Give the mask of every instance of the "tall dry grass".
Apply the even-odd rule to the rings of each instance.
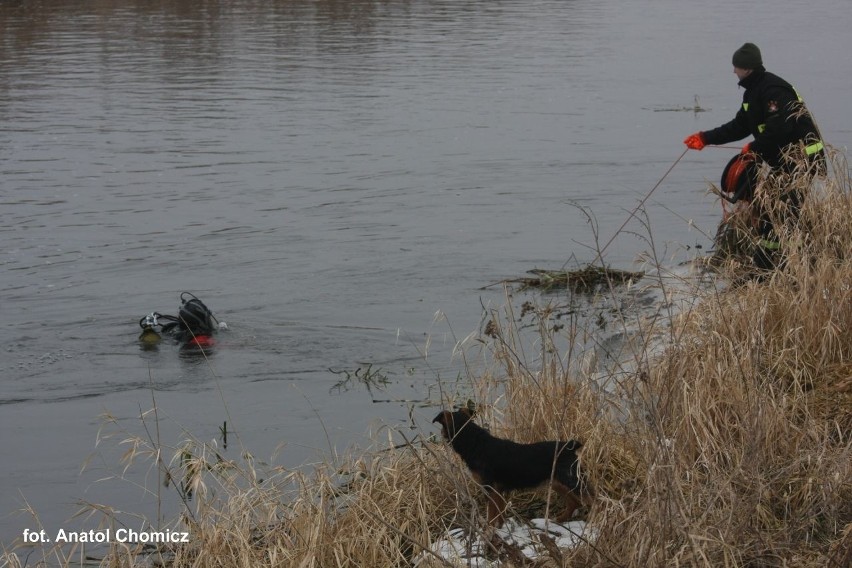
[[[466,392],[479,403],[479,419],[499,434],[521,441],[574,437],[584,441],[583,466],[597,492],[587,520],[597,529],[597,539],[573,550],[546,550],[534,566],[641,567],[843,567],[852,565],[852,259],[852,191],[847,163],[836,156],[831,178],[811,193],[798,224],[780,235],[787,258],[786,267],[763,282],[750,281],[736,287],[680,288],[692,296],[689,309],[669,318],[639,316],[612,310],[608,334],[619,327],[622,360],[616,365],[595,366],[579,346],[597,343],[599,355],[610,344],[596,339],[596,328],[574,317],[558,320],[552,300],[526,306],[524,318],[511,305],[491,312],[481,334],[468,338],[459,349],[480,348],[487,365],[471,377]],[[345,459],[343,469],[323,465],[310,472],[263,470],[252,461],[226,462],[209,446],[193,440],[171,450],[148,438],[130,438],[129,459],[147,459],[184,491],[191,489],[194,497],[172,528],[191,532],[191,544],[147,549],[115,544],[100,564],[107,566],[134,566],[147,562],[178,566],[313,567],[404,566],[455,527],[473,534],[485,532],[482,495],[452,451],[437,440],[394,446]],[[539,515],[550,507],[546,493],[529,493],[513,497],[514,513]],[[46,562],[75,565],[74,551],[41,550]],[[510,551],[494,549],[495,565],[516,566],[526,562]],[[7,551],[3,566],[21,566],[23,556]],[[451,565],[434,555],[428,566]]]

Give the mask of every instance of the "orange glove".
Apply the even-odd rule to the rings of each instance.
[[[747,154],[751,151],[750,150],[751,143],[748,143],[744,145],[741,151],[741,154]]]
[[[705,147],[705,143],[701,132],[697,132],[687,137],[684,141],[685,145],[690,149],[697,150],[701,150]]]

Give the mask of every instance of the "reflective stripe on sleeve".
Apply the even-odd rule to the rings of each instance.
[[[805,154],[809,156],[814,154],[824,149],[824,144],[820,141],[809,145],[805,147]]]

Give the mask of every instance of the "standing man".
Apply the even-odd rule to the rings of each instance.
[[[806,164],[808,178],[825,173],[825,153],[818,129],[801,98],[787,81],[765,70],[759,48],[754,43],[746,43],[734,52],[732,60],[734,71],[744,92],[742,105],[733,120],[712,130],[696,132],[683,140],[689,149],[700,150],[706,145],[719,145],[737,141],[752,135],[754,140],[742,148],[742,154],[752,153],[756,159],[768,165],[774,178],[778,179],[779,174],[791,174],[802,164]],[[774,268],[778,263],[779,241],[766,206],[755,202],[757,208],[759,242],[753,257],[754,266],[763,269]],[[804,196],[799,189],[789,189],[780,193],[788,213],[786,219],[796,221]]]

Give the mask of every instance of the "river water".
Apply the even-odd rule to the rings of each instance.
[[[0,0],[0,358],[0,423],[4,452],[0,490],[0,542],[8,545],[26,529],[90,527],[98,521],[69,520],[81,500],[151,514],[156,477],[145,468],[130,468],[127,480],[102,481],[122,472],[113,443],[96,444],[105,413],[116,420],[106,431],[145,435],[138,416],[157,404],[162,445],[174,448],[187,434],[220,443],[224,422],[231,434],[230,459],[245,451],[284,468],[331,458],[386,425],[428,435],[435,409],[412,402],[375,403],[373,399],[441,402],[436,384],[449,384],[466,369],[452,354],[456,340],[478,330],[483,309],[506,301],[499,287],[482,288],[530,269],[588,263],[661,178],[646,206],[647,223],[631,222],[606,250],[605,262],[625,269],[652,247],[671,264],[710,246],[720,207],[705,191],[735,150],[708,149],[681,157],[685,135],[730,120],[741,98],[729,57],[745,40],[760,44],[768,68],[791,81],[806,99],[828,142],[844,148],[852,139],[852,113],[848,112],[852,16],[847,0],[813,3],[580,0],[252,0],[212,1]],[[152,311],[176,314],[182,290],[196,294],[228,325],[208,359],[187,356],[167,342],[148,352],[137,344],[138,320]],[[384,391],[332,388],[359,367],[391,382]],[[40,520],[17,511],[30,505]]]

